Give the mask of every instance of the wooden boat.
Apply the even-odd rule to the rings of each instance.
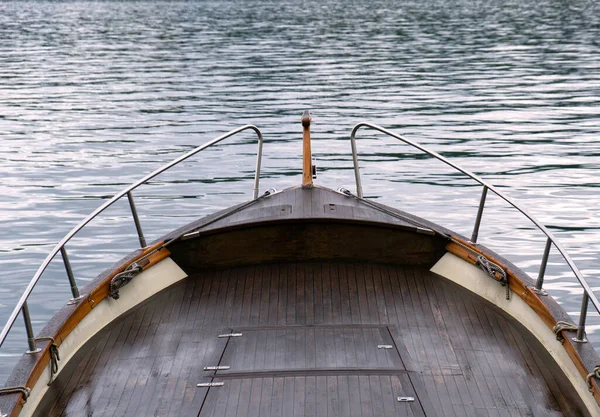
[[[598,383],[599,357],[585,338],[585,320],[590,300],[597,310],[598,301],[562,246],[541,224],[532,219],[548,237],[539,275],[535,281],[508,260],[475,242],[488,190],[511,202],[491,185],[423,147],[375,125],[360,123],[351,134],[358,193],[315,186],[310,151],[310,117],[304,114],[303,185],[258,195],[262,135],[255,126],[244,126],[199,147],[122,191],[84,220],[57,245],[32,280],[0,336],[1,343],[19,315],[24,317],[29,345],[0,394],[0,414],[14,416],[258,416],[600,416]],[[355,139],[356,130],[367,126],[408,143],[479,181],[484,187],[473,234],[470,239],[415,216],[362,198]],[[196,221],[146,245],[131,193],[136,187],[209,146],[248,129],[257,131],[259,147],[254,199]],[[127,195],[142,246],[79,291],[70,268],[65,243],[105,208]],[[61,251],[74,296],[36,337],[32,332],[26,300],[48,264]],[[563,255],[583,287],[582,316],[575,325],[563,309],[542,288],[548,254],[553,248]]]

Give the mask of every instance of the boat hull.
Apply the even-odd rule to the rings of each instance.
[[[537,296],[528,287],[533,283],[524,273],[494,253],[440,227],[414,216],[320,187],[291,189],[220,212],[174,231],[143,251],[138,251],[103,274],[85,289],[87,296],[76,306],[66,306],[41,333],[55,336],[61,357],[57,379],[48,387],[50,372],[47,348],[39,355],[24,357],[8,382],[33,387],[31,398],[23,405],[17,395],[0,399],[2,409],[12,409],[12,416],[83,415],[322,415],[325,407],[330,415],[516,415],[599,416],[595,383],[591,394],[585,383],[586,371],[599,359],[591,347],[557,342],[552,326],[567,316],[554,300]],[[118,300],[109,297],[111,280],[135,261],[150,259],[143,272],[121,289]],[[506,289],[474,265],[479,254],[502,268],[508,276],[510,300],[505,300]],[[215,366],[229,369],[203,370]]]

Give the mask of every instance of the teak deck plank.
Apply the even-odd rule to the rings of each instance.
[[[422,268],[333,262],[329,263],[284,263],[199,272],[162,292],[118,320],[95,337],[80,354],[77,365],[64,372],[52,386],[53,398],[38,415],[149,416],[404,416],[573,416],[577,415],[535,347],[516,324],[480,299]],[[205,365],[231,365],[230,371],[204,372]],[[224,381],[223,387],[199,388],[197,382]],[[244,336],[237,338],[217,338],[218,333],[240,331]],[[398,403],[397,396],[414,396],[413,403]],[[378,349],[376,345],[392,345],[393,349]]]

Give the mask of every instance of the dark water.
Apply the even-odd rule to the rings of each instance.
[[[22,290],[53,245],[83,217],[124,186],[185,151],[241,124],[254,123],[265,132],[265,150],[261,191],[273,186],[279,189],[300,183],[300,113],[309,107],[314,113],[313,146],[320,172],[319,184],[354,189],[348,138],[352,125],[364,119],[388,127],[428,146],[488,179],[539,217],[561,239],[593,286],[600,286],[600,199],[597,186],[600,170],[600,7],[589,1],[432,1],[265,1],[199,2],[0,2],[0,323],[8,317]],[[254,138],[248,134],[204,153],[135,193],[145,233],[152,239],[192,219],[251,197],[254,156]],[[406,147],[364,131],[360,137],[365,195],[430,218],[469,236],[481,190],[437,163],[417,156]],[[110,210],[68,245],[75,274],[82,285],[137,244],[125,201]],[[490,198],[479,241],[506,254],[535,276],[545,237],[495,198]],[[29,301],[36,331],[70,296],[61,262],[53,262]],[[547,276],[547,288],[577,318],[581,292],[559,256],[552,256]],[[20,318],[0,357],[1,382],[26,346]],[[597,313],[590,320],[590,332],[600,327]],[[591,335],[598,347],[600,336]]]

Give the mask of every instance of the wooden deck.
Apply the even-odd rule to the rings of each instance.
[[[150,299],[91,340],[52,386],[38,416],[429,416],[577,416],[577,404],[562,395],[560,381],[543,351],[524,337],[522,329],[487,303],[423,268],[361,263],[288,263],[199,272]],[[201,382],[223,382],[223,386],[208,388],[196,387]],[[205,366],[230,366],[229,370],[204,371]],[[413,402],[399,402],[397,397],[414,397]],[[238,337],[217,337],[227,333],[243,333]]]

